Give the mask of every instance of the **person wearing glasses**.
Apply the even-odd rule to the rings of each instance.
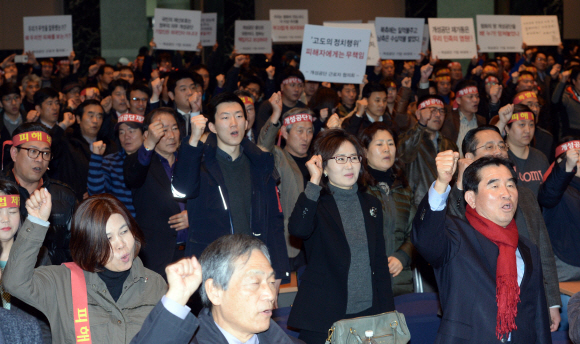
[[[395,310],[383,233],[383,213],[381,203],[377,198],[364,192],[362,182],[365,171],[362,162],[364,151],[355,137],[340,129],[330,129],[322,132],[314,143],[312,157],[306,164],[310,174],[310,180],[298,199],[289,220],[289,233],[304,240],[307,263],[288,321],[288,325],[301,330],[299,338],[309,344],[319,344],[324,342],[328,335],[328,330],[336,320],[372,315]]]
[[[547,229],[537,199],[528,187],[518,183],[517,187],[519,199],[515,217],[519,234],[531,240],[539,248],[541,264],[545,281],[545,291],[551,319],[551,331],[556,331],[561,320],[560,311],[561,303],[555,259]],[[463,186],[463,172],[472,162],[484,157],[491,156],[508,159],[508,151],[509,147],[500,134],[500,130],[496,126],[486,125],[469,131],[465,136],[462,147],[466,157],[458,160],[457,180],[451,189],[447,203],[448,213],[465,220],[465,204]]]
[[[10,149],[11,164],[4,166],[3,178],[13,182],[17,184],[21,199],[20,208],[24,218],[28,215],[24,206],[26,201],[34,191],[42,187],[47,189],[52,195],[53,205],[51,212],[49,229],[43,244],[48,250],[49,257],[52,263],[56,265],[71,261],[69,245],[70,235],[70,223],[76,203],[75,193],[69,186],[57,180],[50,178],[46,173],[52,154],[51,150],[52,140],[47,127],[39,123],[25,123],[14,130],[12,140],[13,145]]]
[[[417,206],[427,192],[433,180],[436,179],[436,170],[435,157],[440,152],[448,150],[459,151],[454,141],[442,134],[441,131],[445,118],[445,107],[443,99],[437,95],[426,95],[421,97],[417,103],[416,117],[418,122],[410,129],[399,137],[398,156],[401,162],[405,164],[406,177],[413,189],[414,197],[414,204]]]

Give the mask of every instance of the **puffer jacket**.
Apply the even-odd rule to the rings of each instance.
[[[391,278],[393,295],[396,296],[413,292],[413,278],[411,266],[415,250],[410,238],[412,227],[412,222],[416,212],[416,208],[413,202],[413,196],[411,188],[403,185],[401,181],[397,179],[391,187],[371,186],[367,187],[366,192],[374,196],[380,200],[382,204],[383,214],[383,235],[385,239],[386,251],[387,257],[395,257],[402,263],[403,269],[398,276]]]
[[[63,263],[72,261],[69,245],[70,239],[70,224],[73,213],[76,207],[76,199],[74,191],[67,185],[54,179],[49,178],[45,173],[42,178],[43,183],[42,187],[47,189],[51,195],[52,199],[52,207],[49,221],[51,225],[45,238],[43,246],[47,247],[50,260],[54,265],[59,265]],[[19,186],[19,190],[21,199],[20,206],[20,210],[22,215],[27,217],[27,211],[25,205],[26,201],[30,196],[29,192],[23,187]],[[12,170],[12,166],[8,166],[5,170],[3,178],[18,184]]]
[[[11,252],[3,277],[3,283],[6,290],[11,294],[44,313],[50,321],[53,343],[76,343],[75,336],[70,270],[63,265],[34,268],[37,256],[48,228],[27,219],[22,225]],[[167,290],[167,285],[161,276],[144,267],[138,256],[133,262],[129,275],[123,285],[123,291],[116,303],[109,293],[104,281],[95,273],[84,271],[87,289],[90,330],[93,343],[128,343],[140,330],[147,316]]]
[[[405,164],[406,177],[413,191],[414,197],[414,204],[417,206],[428,191],[431,184],[437,179],[437,172],[435,160],[438,153],[449,150],[458,151],[456,144],[439,132],[437,140],[437,148],[434,143],[430,138],[425,126],[418,123],[399,137],[399,145],[397,150],[397,154],[401,162]]]

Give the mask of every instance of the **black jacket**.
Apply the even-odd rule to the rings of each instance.
[[[43,244],[48,250],[49,258],[53,265],[59,265],[63,263],[72,261],[69,245],[70,239],[70,223],[77,203],[74,191],[67,185],[59,181],[49,178],[46,173],[42,178],[43,183],[42,187],[47,189],[51,195],[52,201],[52,205],[51,214],[49,219],[50,225]],[[19,190],[21,199],[20,204],[20,210],[24,217],[28,215],[25,205],[26,201],[30,196],[29,192],[23,187],[19,186]],[[3,178],[17,184],[16,180],[12,171],[13,165],[4,168]]]
[[[290,234],[303,239],[308,265],[301,279],[301,283],[288,320],[288,326],[306,330],[326,333],[335,321],[345,318],[348,298],[348,273],[350,265],[350,250],[337,205],[332,195],[322,191],[318,201],[309,200],[305,193],[301,194],[290,217],[288,227]],[[384,244],[382,206],[378,199],[359,190],[358,195],[364,218],[368,241],[370,262],[372,274],[373,308],[377,314],[395,310],[387,258]]]
[[[168,225],[169,217],[180,213],[181,209],[178,202],[173,196],[171,189],[171,183],[156,152],[152,154],[150,165],[145,166],[140,163],[138,157],[139,151],[126,157],[124,164],[124,175],[126,186],[133,191],[133,204],[135,208],[137,222],[145,237],[145,244],[140,253],[144,266],[158,273],[165,278],[165,267],[172,262],[176,246],[177,232]]]
[[[420,254],[433,266],[439,289],[439,294],[443,315],[435,343],[457,344],[500,343],[495,334],[497,313],[496,292],[496,268],[499,251],[498,246],[474,229],[468,221],[447,215],[447,207],[441,211],[432,211],[426,195],[420,204],[413,224],[412,241]],[[550,322],[544,292],[543,277],[538,248],[528,239],[519,235],[518,248],[526,267],[520,287],[520,301],[517,305],[517,315],[515,319],[517,329],[511,333],[511,340],[514,344],[551,343]]]
[[[210,310],[207,308],[202,309],[197,319],[191,312],[183,320],[169,312],[160,301],[146,318],[141,331],[132,339],[131,344],[185,344],[189,343],[196,344],[228,344],[226,339],[216,325]],[[304,344],[301,340],[288,336],[274,321],[270,320],[270,328],[264,332],[258,334],[258,339],[260,344]]]
[[[212,133],[208,137],[204,145],[200,140],[198,147],[192,147],[189,143],[189,136],[182,141],[173,175],[172,188],[175,195],[187,200],[187,206],[190,228],[185,254],[187,256],[195,255],[199,257],[204,249],[219,237],[233,233],[228,193],[220,167],[216,158],[217,144],[217,136]],[[252,194],[250,226],[253,235],[263,241],[268,248],[277,279],[282,279],[283,283],[290,281],[289,272],[289,263],[284,232],[284,220],[276,186],[279,182],[279,176],[274,166],[274,158],[271,153],[263,151],[245,137],[240,145],[250,162],[252,185]]]

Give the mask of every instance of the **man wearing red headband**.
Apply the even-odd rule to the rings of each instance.
[[[295,108],[283,114],[281,110],[281,93],[274,93],[270,99],[274,111],[269,122],[261,129],[258,144],[274,154],[275,166],[280,175],[280,201],[284,216],[284,224],[287,249],[290,260],[290,267],[294,271],[304,263],[304,257],[299,254],[302,243],[300,239],[290,236],[288,230],[288,221],[299,196],[303,192],[310,177],[306,164],[309,159],[308,151],[312,140],[314,131],[313,122],[313,112],[306,108]],[[280,133],[287,143],[283,149],[275,145],[276,138],[280,127]]]
[[[9,180],[18,184],[21,198],[21,212],[26,216],[26,210],[24,206],[31,193],[40,188],[46,188],[52,196],[53,205],[51,210],[50,225],[44,244],[48,249],[51,262],[56,265],[71,261],[69,245],[70,233],[70,223],[76,203],[74,191],[67,185],[54,179],[49,178],[46,172],[52,156],[51,149],[52,139],[47,128],[39,123],[24,123],[14,131],[10,153],[14,165],[4,166],[4,177]]]
[[[457,147],[461,147],[462,142],[465,135],[469,130],[477,127],[486,124],[486,118],[477,114],[479,103],[480,102],[479,93],[476,82],[471,80],[465,80],[457,84],[455,95],[455,100],[458,106],[458,110],[454,110],[446,117],[441,131],[444,136],[456,143]],[[460,150],[460,155],[464,154]]]
[[[418,122],[409,130],[400,136],[397,152],[399,158],[401,162],[405,163],[405,169],[409,183],[413,187],[415,204],[419,203],[427,191],[432,181],[437,176],[434,174],[435,168],[435,157],[439,151],[453,150],[457,151],[457,145],[440,132],[445,119],[445,106],[443,100],[440,96],[428,95],[420,98],[418,102],[418,106],[415,114]]]
[[[580,135],[580,67],[576,66],[568,71],[564,71],[552,98],[552,103],[556,104],[561,103],[564,111],[563,118],[563,128],[562,126],[563,135]],[[569,79],[570,81],[570,85],[566,84]]]

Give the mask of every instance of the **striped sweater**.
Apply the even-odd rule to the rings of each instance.
[[[111,194],[121,201],[127,208],[133,217],[137,216],[133,205],[132,192],[126,186],[124,180],[123,167],[124,161],[127,155],[122,148],[119,152],[108,155],[104,157],[100,155],[92,154],[90,159],[87,186],[89,196],[103,193],[107,193]]]

